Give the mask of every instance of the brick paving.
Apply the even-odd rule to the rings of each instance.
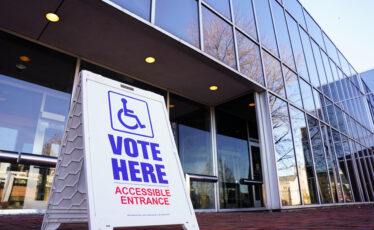
[[[293,210],[278,212],[242,212],[220,213],[201,213],[197,214],[198,222],[201,230],[228,230],[259,229],[374,229],[374,206],[370,205],[363,205],[361,206],[347,206],[324,208],[297,210]],[[43,217],[42,215],[4,215],[0,217],[0,229],[3,230],[39,230],[41,226]],[[88,229],[88,224],[65,224],[59,228],[62,230],[84,230]],[[167,230],[182,229],[181,227],[155,227],[157,228],[141,227],[143,228],[129,228],[134,230],[163,229]]]

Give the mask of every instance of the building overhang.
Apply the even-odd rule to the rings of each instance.
[[[150,23],[143,21],[135,16],[123,12],[99,0],[50,0],[46,1],[40,0],[2,0],[0,4],[0,27],[39,41],[44,44],[63,50],[76,56],[108,67],[130,76],[182,95],[208,105],[216,105],[253,91],[262,91],[263,88],[238,72],[215,60],[200,50],[173,36]],[[60,22],[55,23],[49,22],[45,19],[45,14],[49,12],[56,12],[61,18]],[[156,63],[148,64],[143,60],[148,56],[156,57]],[[219,85],[219,91],[209,91],[209,85]]]

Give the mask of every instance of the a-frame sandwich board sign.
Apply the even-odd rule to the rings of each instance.
[[[96,74],[82,70],[74,87],[71,108],[56,167],[52,188],[43,222],[42,229],[57,229],[61,223],[75,223],[88,222],[90,229],[112,229],[116,227],[181,225],[186,229],[199,229],[193,208],[187,191],[181,166],[169,121],[164,99],[162,96],[108,79]]]

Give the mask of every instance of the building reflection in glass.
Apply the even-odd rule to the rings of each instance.
[[[280,192],[281,201],[283,206],[301,205],[301,201],[299,189],[299,184],[296,164],[294,150],[293,148],[291,130],[289,116],[288,112],[287,103],[280,99],[270,94],[269,95],[269,101],[270,109],[271,113],[273,134],[276,154],[277,169],[278,173]],[[307,193],[306,197],[310,195]]]
[[[0,150],[21,152],[49,156],[57,156],[60,147],[70,101],[70,94],[51,89],[5,76],[0,74],[0,98],[3,98],[0,102]]]
[[[0,209],[45,209],[46,207],[52,183],[54,171],[54,168],[48,168],[30,165],[15,164],[9,163],[0,163]]]

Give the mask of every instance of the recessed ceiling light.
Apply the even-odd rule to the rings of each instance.
[[[209,87],[209,90],[214,91],[218,90],[218,86],[214,85],[213,85]]]
[[[157,60],[153,57],[146,57],[145,60],[145,62],[149,63],[153,63]]]
[[[48,13],[45,15],[47,19],[48,20],[52,22],[58,22],[59,20],[59,16],[57,14],[53,13]]]
[[[169,108],[174,108],[176,106],[172,104],[171,105],[170,103]]]
[[[21,64],[16,64],[16,68],[20,70],[23,70],[27,68],[25,65]]]
[[[27,56],[20,56],[19,59],[24,62],[29,62],[31,59]]]
[[[255,103],[249,103],[250,108],[251,107],[254,107],[255,105]]]

